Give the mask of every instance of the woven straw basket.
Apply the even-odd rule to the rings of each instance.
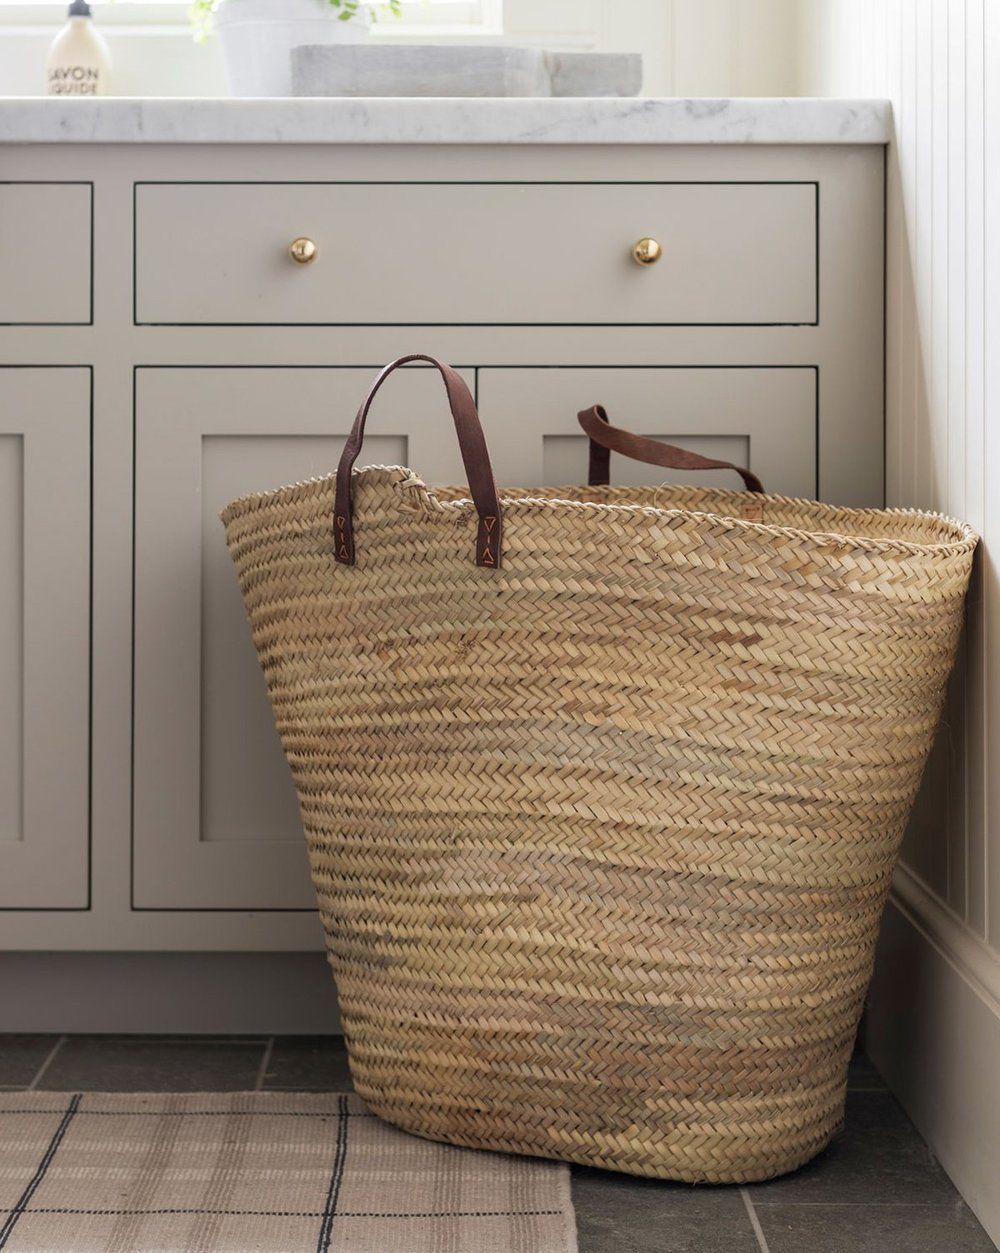
[[[353,470],[371,395],[350,437],[337,475],[234,501],[222,515],[284,748],[294,776],[358,1093],[385,1119],[426,1137],[689,1181],[751,1181],[789,1171],[820,1151],[841,1123],[847,1069],[894,860],[937,720],[957,641],[976,537],[966,525],[914,511],[851,510],[763,494],[687,487],[512,490],[497,496],[472,399],[459,376],[435,361],[445,378],[471,488],[428,489],[409,469]],[[598,410],[582,416],[598,470],[608,448],[682,465],[713,464],[607,427]]]

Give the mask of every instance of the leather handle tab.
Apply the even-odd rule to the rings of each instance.
[[[615,451],[636,460],[670,469],[694,470],[731,469],[740,475],[747,490],[756,493],[765,493],[759,478],[750,470],[729,462],[710,458],[611,425],[603,406],[596,405],[579,413],[578,421],[590,440],[589,485],[594,486],[610,484],[610,452]]]
[[[423,354],[408,354],[387,365],[374,381],[358,413],[343,450],[337,473],[334,531],[336,561],[342,564],[354,565],[356,554],[353,525],[352,470],[362,448],[366,421],[374,399],[386,379],[398,368],[412,362],[423,362],[435,367],[443,378],[473,501],[479,518],[475,552],[476,565],[499,569],[502,559],[502,513],[487,446],[473,396],[462,377],[451,367],[433,357]]]

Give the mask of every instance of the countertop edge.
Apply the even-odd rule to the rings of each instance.
[[[118,98],[71,100],[26,97],[0,99],[0,144],[84,143],[221,144],[577,145],[581,144],[670,145],[674,144],[803,145],[886,144],[891,136],[891,105],[887,100],[818,98],[439,99],[435,98],[272,99]]]

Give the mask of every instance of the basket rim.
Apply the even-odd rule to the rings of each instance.
[[[918,519],[953,532],[950,538],[924,542],[917,540],[846,533],[835,528],[810,529],[750,519],[674,503],[671,507],[628,501],[587,501],[551,494],[532,496],[533,489],[511,488],[499,490],[504,510],[540,512],[570,509],[620,518],[627,516],[689,519],[739,533],[845,545],[865,551],[926,555],[975,549],[981,538],[971,525],[944,513],[908,507],[853,507],[772,493],[750,495],[742,491],[665,483],[674,497],[702,498],[707,490],[719,497],[732,496],[734,502],[768,503],[826,514],[832,524],[838,516],[860,520],[873,517]],[[375,465],[353,470],[354,478],[384,483],[404,496],[409,496],[426,511],[464,520],[475,508],[469,495],[442,500],[438,491],[468,491],[460,487],[430,487],[408,467]],[[224,526],[281,498],[292,500],[310,493],[336,487],[336,473],[306,479],[261,492],[247,493],[228,503],[220,514]],[[631,487],[603,487],[604,491],[625,495],[638,489]],[[552,493],[571,490],[560,485],[547,490]]]

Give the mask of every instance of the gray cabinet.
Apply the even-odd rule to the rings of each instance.
[[[320,1021],[328,984],[294,789],[279,745],[218,513],[235,496],[333,472],[363,394],[380,366],[406,352],[427,351],[461,368],[477,393],[500,487],[582,482],[588,445],[575,420],[578,409],[602,402],[616,424],[754,469],[771,491],[858,505],[881,504],[883,152],[879,145],[483,144],[6,144],[0,194],[0,775],[0,949],[119,953],[74,985],[68,960],[48,984],[33,972],[17,1002],[20,1027],[143,1029],[154,1004],[157,1030],[301,1030]],[[374,407],[360,464],[403,463],[431,484],[462,484],[465,474],[440,378],[417,366],[392,377]],[[613,482],[700,481],[612,457]],[[290,971],[293,955],[322,976],[314,1012]],[[316,261],[296,266],[286,250],[298,235],[316,240]],[[640,237],[661,242],[661,260],[643,268],[631,256]],[[711,472],[707,481],[738,485],[730,472]]]
[[[88,750],[89,740],[90,432],[90,373],[84,368],[0,368],[0,749],[0,909],[71,910],[87,907],[89,858]]]

